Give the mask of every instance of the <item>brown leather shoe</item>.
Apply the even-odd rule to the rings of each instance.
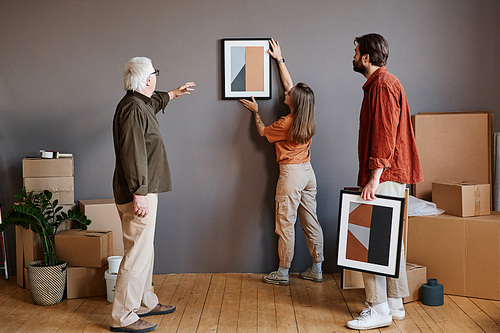
[[[141,314],[138,314],[139,317],[145,317],[153,315],[162,315],[174,312],[176,308],[175,306],[171,305],[165,305],[157,304],[157,306],[149,312]]]
[[[134,322],[134,323],[124,327],[110,327],[110,331],[113,332],[128,332],[141,333],[153,331],[157,326],[157,324],[152,323],[139,319],[138,321]]]

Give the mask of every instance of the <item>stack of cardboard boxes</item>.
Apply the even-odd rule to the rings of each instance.
[[[56,235],[56,253],[57,257],[68,262],[67,298],[73,298],[106,295],[105,272],[108,268],[107,261],[108,256],[123,256],[124,252],[121,223],[114,199],[94,199],[90,200],[79,200],[79,210],[93,222],[88,227],[88,231],[67,231]]]
[[[47,190],[51,191],[53,195],[52,200],[58,200],[59,204],[70,208],[75,205],[74,194],[74,162],[72,156],[67,158],[50,159],[32,158],[27,158],[23,159],[23,184],[26,188],[27,192],[33,191],[37,193]]]
[[[108,267],[107,262],[107,258],[113,255],[113,233],[110,231],[94,231],[75,229],[59,232],[55,237],[56,258],[67,262],[67,299],[83,297],[98,296],[106,295],[106,285],[104,279],[105,272]]]
[[[74,197],[74,161],[72,156],[68,158],[51,159],[31,158],[26,158],[22,160],[23,180],[23,184],[26,188],[27,192],[33,192],[38,193],[44,190],[50,190],[53,194],[52,200],[59,199],[59,204],[63,206],[66,211],[75,208]],[[43,254],[39,235],[34,233],[30,229],[26,230],[19,226],[16,226],[16,254],[17,276],[17,284],[22,287],[29,288],[27,273],[27,264],[34,261],[43,259]],[[71,223],[66,223],[60,226],[59,230],[64,230],[72,227]]]
[[[115,256],[124,256],[124,249],[122,232],[121,221],[115,203],[114,199],[93,199],[91,200],[79,200],[79,209],[84,214],[92,221],[88,228],[90,230],[111,230],[113,233],[113,252]]]
[[[444,214],[438,216],[416,217],[409,217],[408,242],[408,261],[417,262],[427,267],[429,278],[436,278],[444,287],[445,294],[500,300],[500,213],[490,211],[491,207],[493,158],[493,115],[489,112],[462,112],[460,113],[426,113],[413,116],[415,134],[425,180],[413,188],[415,197],[435,202],[437,207],[445,210]]]
[[[73,298],[106,295],[106,284],[104,278],[107,267],[107,258],[114,254],[123,255],[123,243],[121,238],[113,242],[114,230],[121,237],[121,225],[114,203],[106,205],[104,210],[81,209],[92,222],[88,228],[93,230],[71,229],[76,227],[68,222],[60,226],[55,239],[56,255],[57,259],[67,261],[67,298]],[[63,206],[64,210],[75,209],[74,188],[74,161],[72,157],[50,159],[32,158],[23,158],[23,183],[27,191],[38,193],[49,189],[53,194],[52,200],[58,200],[58,204]],[[20,287],[29,288],[27,273],[27,264],[32,261],[44,259],[39,235],[17,226],[16,233],[17,282]],[[114,242],[119,250],[114,252]],[[86,208],[85,204],[80,203],[81,207]],[[96,203],[102,203],[98,199]]]

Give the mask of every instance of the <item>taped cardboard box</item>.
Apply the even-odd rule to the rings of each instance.
[[[489,215],[491,211],[491,186],[488,184],[475,184],[467,182],[432,182],[432,199],[438,208],[445,210],[446,214],[467,217],[485,215]]]
[[[421,290],[422,284],[427,283],[427,272],[426,267],[419,265],[407,263],[406,266],[406,270],[408,285],[410,296],[403,298],[403,303],[407,303],[419,300],[421,299]],[[361,272],[345,269],[343,269],[342,274],[341,283],[342,281],[342,289],[360,289],[364,288],[364,284],[362,274]]]
[[[123,236],[121,222],[114,199],[95,199],[91,200],[79,200],[79,210],[88,217],[92,222],[89,226],[88,230],[111,230],[113,233],[113,251],[114,255],[123,256],[124,254]]]
[[[73,267],[71,266],[67,267],[67,284],[66,295],[67,299],[79,298],[83,297],[102,296],[107,294],[106,285],[104,278],[105,272],[108,268],[108,264],[100,268],[86,267]]]
[[[23,170],[23,178],[55,177],[70,177],[74,176],[74,161],[73,157],[67,157],[63,158],[53,159],[29,158],[24,158],[22,162]]]
[[[40,178],[23,178],[23,184],[28,192],[34,191],[32,192],[39,193],[48,190],[52,192],[52,201],[58,200],[59,204],[65,205],[66,204],[72,204],[75,202],[74,197],[74,177],[44,177]]]
[[[409,217],[408,260],[414,262],[418,262],[427,267],[428,278],[436,278],[439,283],[444,285],[444,293],[463,296],[500,300],[500,213],[493,211],[491,215],[472,217],[460,217],[444,214],[438,216],[414,217]]]
[[[418,198],[431,201],[432,182],[448,179],[457,180],[465,180],[478,184],[492,184],[492,144],[494,119],[492,113],[487,111],[479,112],[420,113],[412,117],[414,132],[421,165],[424,176],[424,181],[413,186],[413,195]]]
[[[113,243],[112,232],[108,230],[92,230],[94,231],[86,230],[74,229],[58,233],[55,237],[55,245],[56,255],[59,260],[63,260],[67,262],[68,266],[74,266],[93,267],[100,268],[107,264],[107,258],[113,255]]]

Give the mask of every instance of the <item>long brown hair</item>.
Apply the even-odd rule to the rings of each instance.
[[[304,83],[298,83],[293,89],[291,96],[290,95],[294,110],[293,117],[294,118],[290,128],[289,133],[291,140],[299,144],[304,144],[310,141],[314,134],[316,129],[314,113],[315,98],[312,89]]]

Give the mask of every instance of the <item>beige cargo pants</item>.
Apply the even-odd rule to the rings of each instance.
[[[133,202],[121,205],[116,205],[121,219],[123,232],[124,250],[125,254],[120,265],[115,287],[110,326],[115,327],[122,327],[127,326],[139,320],[138,313],[145,313],[151,311],[158,303],[158,297],[151,291],[154,256],[154,247],[153,245],[157,212],[158,194],[148,194],[147,198],[149,206],[149,214],[143,218],[138,217],[134,215]]]
[[[289,268],[294,255],[295,235],[295,224],[298,213],[309,251],[312,258],[313,262],[318,263],[324,261],[323,250],[323,234],[321,226],[317,218],[316,211],[316,179],[314,171],[310,162],[299,164],[280,164],[280,173],[276,188],[276,205],[275,232],[279,237],[278,244],[279,266],[285,268]]]
[[[365,288],[366,298],[366,302],[373,304],[381,303],[387,301],[387,298],[401,298],[409,296],[408,286],[406,272],[406,265],[404,253],[404,246],[402,245],[401,250],[401,254],[399,274],[399,278],[396,279],[383,276],[366,273],[363,273],[363,277]],[[401,183],[390,181],[388,181],[380,184],[375,194],[403,197],[405,191],[406,185]]]

